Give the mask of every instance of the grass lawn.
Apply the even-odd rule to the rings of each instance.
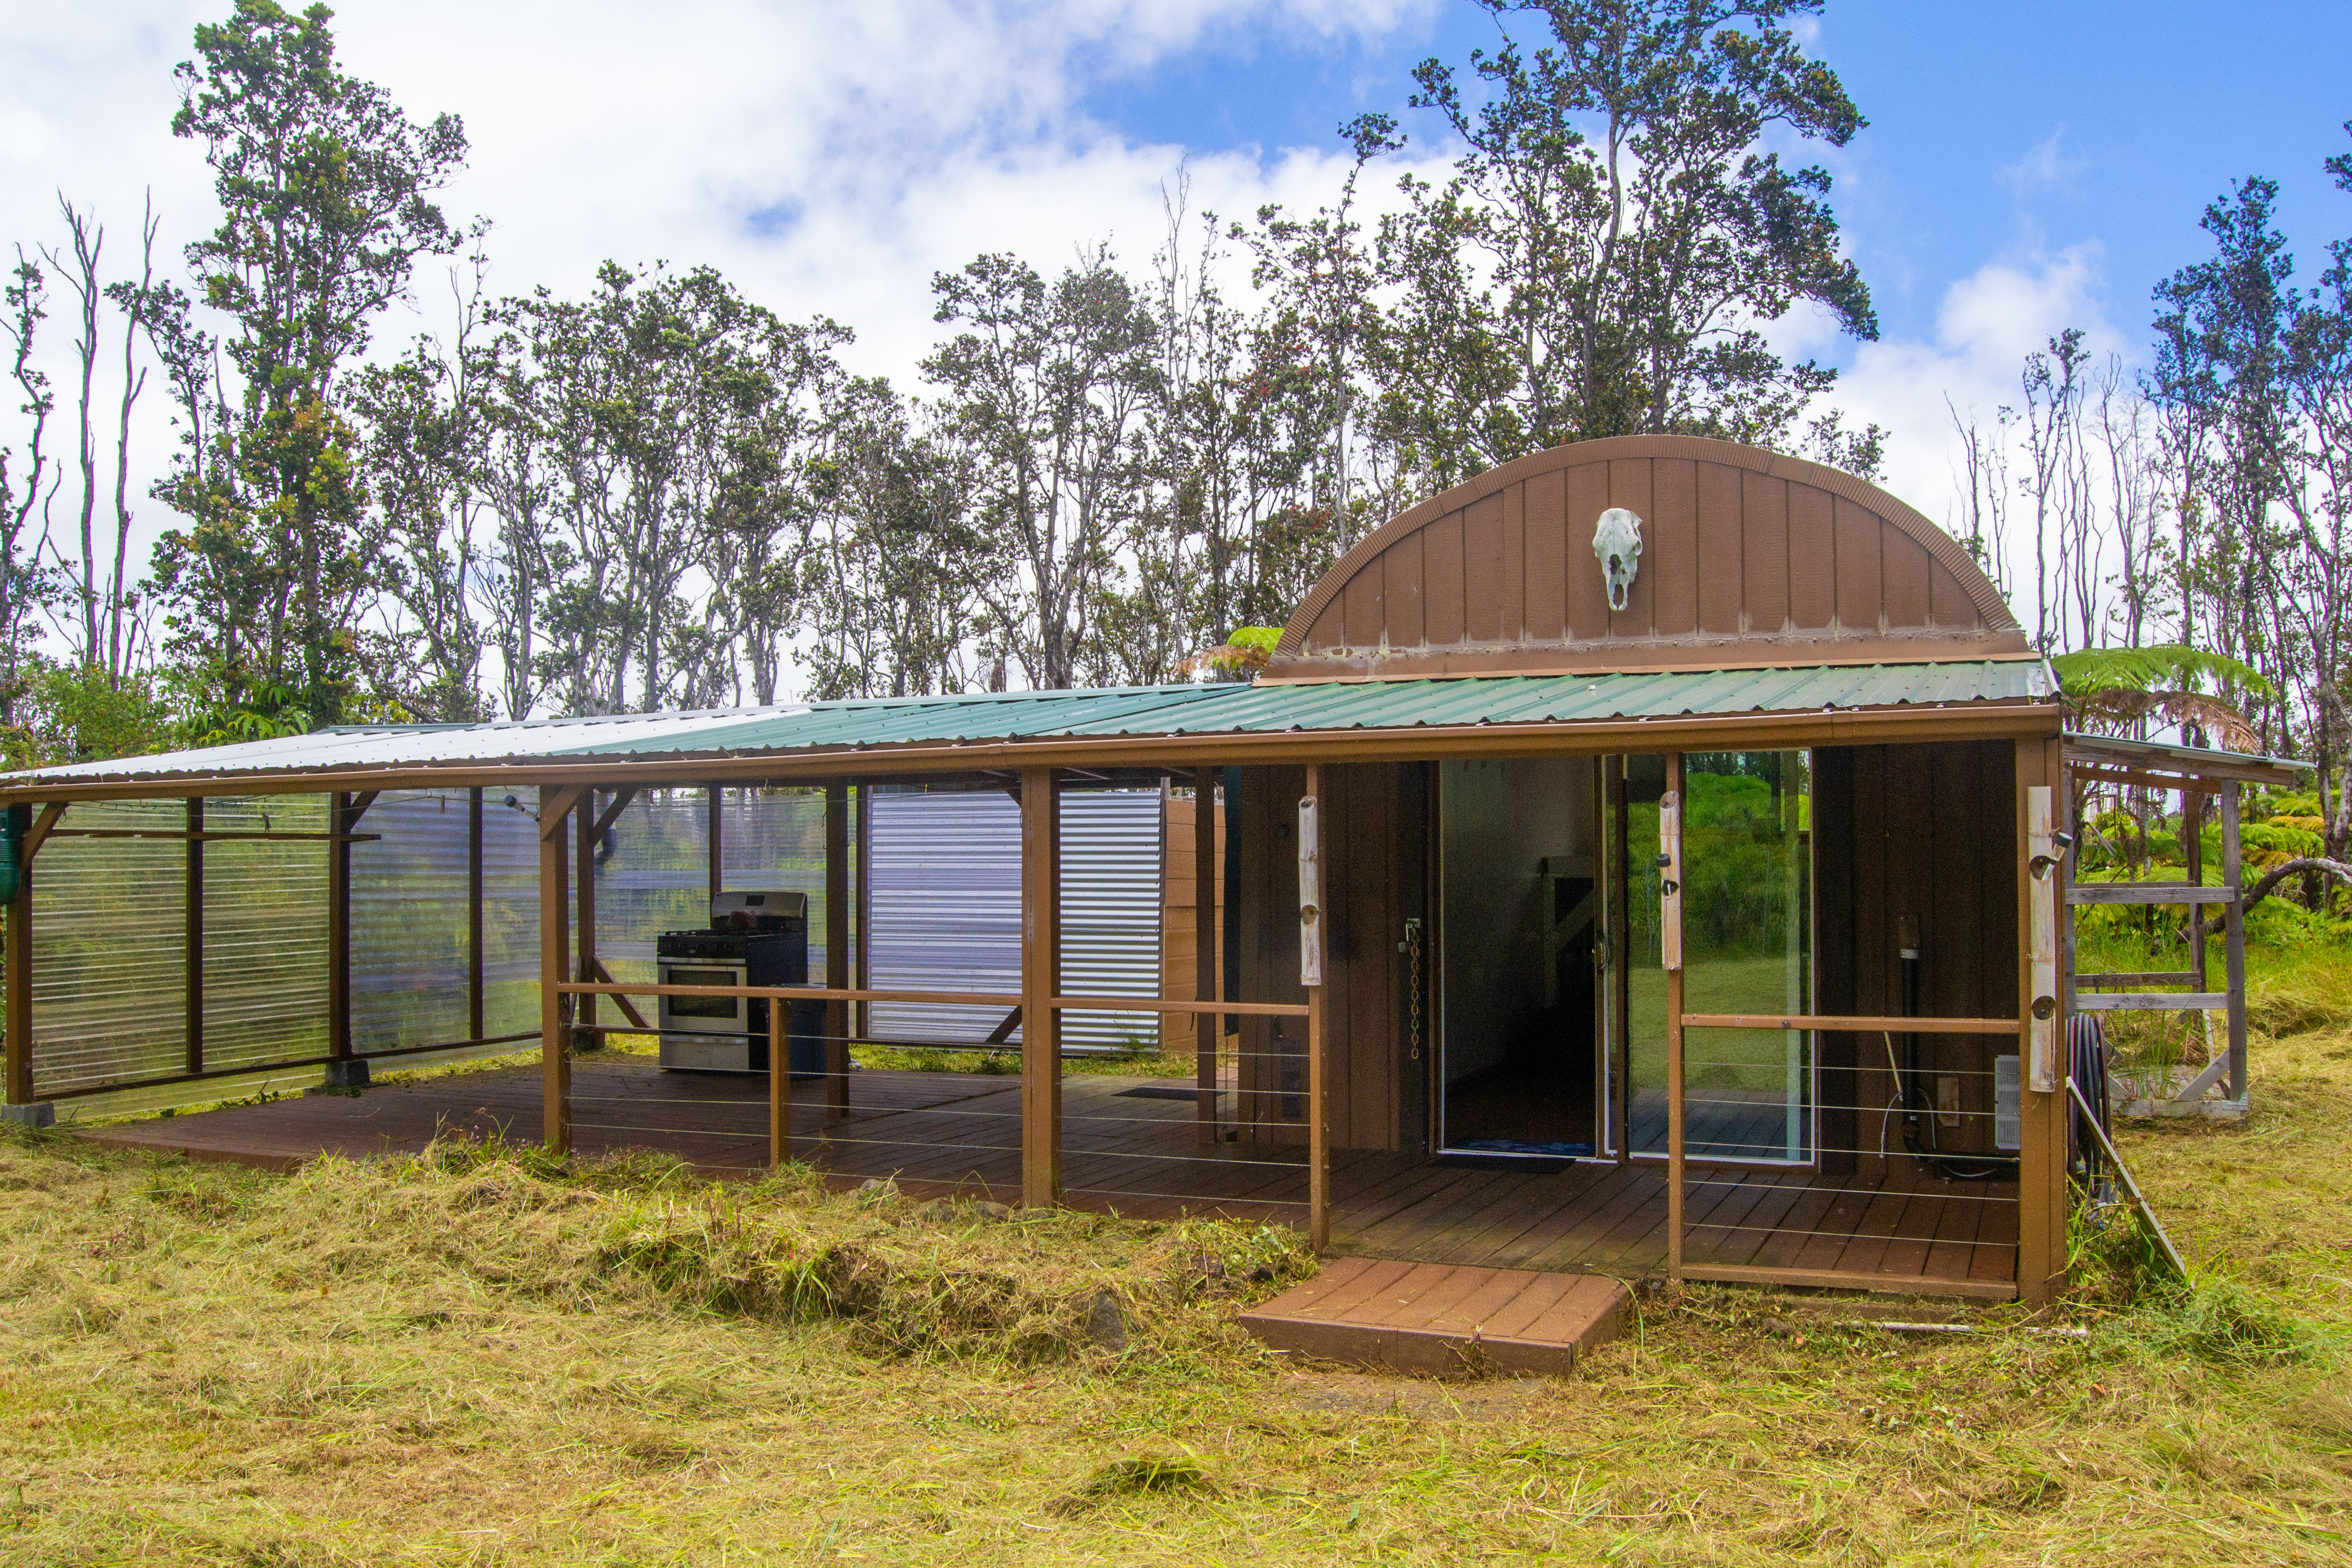
[[[1446,1384],[1285,1366],[1238,1333],[1234,1312],[1311,1268],[1290,1234],[1236,1225],[1164,1226],[827,1194],[797,1173],[756,1187],[700,1185],[656,1163],[555,1171],[527,1152],[458,1147],[414,1163],[318,1164],[292,1177],[113,1154],[52,1134],[0,1140],[0,1562],[34,1563],[1450,1563],[1482,1557],[1643,1563],[2352,1563],[2352,965],[2340,954],[2278,964],[2259,979],[2252,1116],[2244,1125],[2133,1127],[2122,1142],[2201,1278],[2187,1295],[2139,1288],[2103,1243],[2063,1318],[2087,1340],[2030,1332],[2015,1309],[1978,1313],[1979,1333],[1914,1338],[1849,1326],[1851,1301],[1720,1288],[1647,1299],[1637,1328],[1573,1378]]]

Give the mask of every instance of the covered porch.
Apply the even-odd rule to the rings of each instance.
[[[1662,1272],[1669,1263],[1667,1170],[1663,1163],[1577,1163],[1529,1170],[1444,1162],[1415,1153],[1360,1150],[1338,1152],[1329,1164],[1331,1250],[1454,1265],[1601,1273],[1629,1279]],[[1696,1177],[1686,1193],[1685,1261],[1703,1267],[1765,1268],[1888,1289],[2002,1298],[2014,1292],[2016,1194],[1902,1173],[1839,1178],[1811,1172],[1727,1170]],[[1171,1079],[1090,1072],[1064,1079],[1066,1205],[1151,1220],[1202,1215],[1305,1226],[1310,1198],[1306,1149],[1199,1142],[1193,1107]],[[794,1084],[791,1114],[794,1156],[842,1188],[887,1178],[908,1197],[1020,1202],[1022,1081],[1014,1076],[883,1069],[856,1071],[851,1111],[833,1116],[822,1083]],[[437,1137],[532,1142],[542,1100],[536,1072],[512,1068],[377,1086],[358,1096],[326,1094],[96,1128],[84,1135],[103,1144],[289,1170],[325,1153],[356,1160],[422,1152]],[[770,1168],[766,1085],[744,1079],[682,1079],[639,1056],[583,1057],[573,1071],[573,1151],[589,1158],[643,1151],[674,1157],[711,1177],[758,1177]]]

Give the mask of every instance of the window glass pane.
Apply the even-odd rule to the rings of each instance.
[[[1685,758],[1684,902],[1686,1012],[1704,1014],[1802,1014],[1811,1010],[1810,769],[1804,752],[1688,753]],[[1705,1030],[1685,1033],[1685,1150],[1690,1156],[1801,1161],[1811,1158],[1810,1036],[1805,1030]]]

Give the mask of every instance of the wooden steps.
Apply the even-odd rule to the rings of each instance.
[[[1488,1372],[1549,1374],[1567,1373],[1580,1356],[1619,1334],[1629,1309],[1629,1295],[1623,1284],[1607,1277],[1351,1257],[1334,1259],[1314,1279],[1242,1315],[1239,1321],[1258,1340],[1276,1350],[1363,1366],[1436,1376],[1468,1376]]]

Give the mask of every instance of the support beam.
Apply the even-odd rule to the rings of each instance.
[[[2182,797],[2180,835],[2186,881],[2201,886],[2203,882],[2202,823],[2208,796],[2202,794],[2184,793]],[[2203,910],[2193,906],[2186,910],[2186,926],[2193,950],[2190,956],[2194,977],[2191,988],[2201,993],[2209,988],[2207,942],[2197,939],[2197,931]]]
[[[2068,794],[2062,774],[2061,742],[2055,739],[2016,742],[2013,860],[2017,868],[2017,927],[2018,1049],[2020,1056],[2019,1237],[2016,1281],[2020,1298],[2030,1304],[2047,1303],[2063,1289],[2066,1266],[2068,1064],[2063,1044],[2068,1037],[2063,1011],[2047,1020],[2052,1058],[2046,1088],[2036,1088],[2032,1068],[2035,1040],[2034,1000],[2042,993],[2034,940],[2036,893],[2047,891],[2051,907],[2063,907],[2064,857],[2057,856],[2044,881],[2032,875],[2033,832],[2046,798],[2050,834],[2067,831]],[[2055,971],[2055,945],[2046,958]]]
[[[1326,944],[1324,868],[1328,859],[1324,840],[1325,819],[1320,808],[1320,764],[1311,763],[1306,765],[1299,838],[1302,978],[1307,995],[1309,1121],[1309,1236],[1311,1250],[1318,1257],[1328,1251],[1329,1234],[1330,1118],[1327,990],[1323,951]]]
[[[467,850],[467,922],[469,1039],[480,1039],[486,1037],[485,856],[485,812],[483,790],[477,786],[468,791]]]
[[[709,896],[714,900],[723,888],[723,786],[716,784],[706,786],[707,889]]]
[[[850,924],[848,785],[845,781],[826,784],[824,810],[825,854],[825,987],[833,991],[848,989]],[[827,1119],[844,1118],[848,1111],[849,1009],[847,1002],[835,997],[824,1004],[824,1052]],[[772,1058],[772,1071],[780,1069]],[[788,1072],[788,1058],[781,1069]]]
[[[1061,1194],[1060,1016],[1052,1004],[1058,987],[1058,780],[1054,769],[1027,767],[1021,774],[1023,1064],[1022,1081],[1022,1193],[1024,1205],[1044,1206],[1057,1204]]]
[[[769,999],[769,1073],[768,1077],[770,1169],[778,1171],[791,1159],[789,1029],[790,1004],[779,996]]]
[[[539,816],[540,852],[539,856],[543,1122],[543,1139],[550,1151],[562,1155],[570,1152],[572,1133],[570,1025],[572,1002],[559,988],[565,977],[570,958],[567,913],[569,909],[568,821],[581,793],[577,786],[542,788]]]
[[[351,934],[352,848],[348,837],[356,815],[352,795],[336,791],[329,796],[331,838],[327,845],[330,872],[328,925],[329,997],[329,1056],[331,1061],[341,1062],[352,1058]]]
[[[2247,1037],[2245,950],[2242,896],[2231,901],[2224,910],[2225,986],[2228,997],[2227,1035],[2228,1069],[2226,1097],[2234,1101],[2244,1101],[2248,1094],[2246,1057]],[[2222,880],[2232,889],[2241,888],[2243,870],[2241,824],[2242,787],[2236,780],[2223,784],[2221,794]]]
[[[6,1104],[28,1107],[33,1101],[32,983],[33,957],[32,924],[34,851],[32,812],[26,805],[13,805],[6,808],[15,819],[20,865],[16,896],[8,905],[5,929]],[[53,825],[52,807],[44,806],[42,816]]]
[[[1195,886],[1195,1000],[1218,1001],[1218,886],[1216,769],[1206,765],[1194,771],[1193,864]],[[1196,1016],[1196,1118],[1200,1142],[1207,1145],[1218,1141],[1217,1088],[1218,1015],[1203,1013]]]
[[[205,1072],[204,1012],[205,882],[204,797],[192,795],[186,802],[186,826],[190,836],[186,847],[184,906],[184,1071],[193,1076]]]
[[[873,785],[860,783],[855,792],[856,813],[855,852],[853,866],[855,931],[853,946],[855,989],[873,989],[871,963],[872,904]],[[863,1039],[872,1033],[870,1002],[854,1003],[852,1013],[853,1034]]]
[[[595,813],[595,791],[592,788],[583,793],[573,814],[578,858],[572,875],[576,913],[576,955],[572,978],[584,982],[595,981],[599,976],[594,848],[599,840]],[[596,997],[583,994],[575,1004],[575,1023],[586,1029],[593,1029],[600,1022]],[[601,1036],[585,1036],[592,1044],[601,1043]]]
[[[1665,971],[1668,1122],[1668,1279],[1678,1281],[1684,1278],[1685,1152],[1685,991],[1682,879],[1684,871],[1682,834],[1685,774],[1681,752],[1668,752],[1665,759],[1665,790],[1660,811],[1661,866],[1661,950]]]

